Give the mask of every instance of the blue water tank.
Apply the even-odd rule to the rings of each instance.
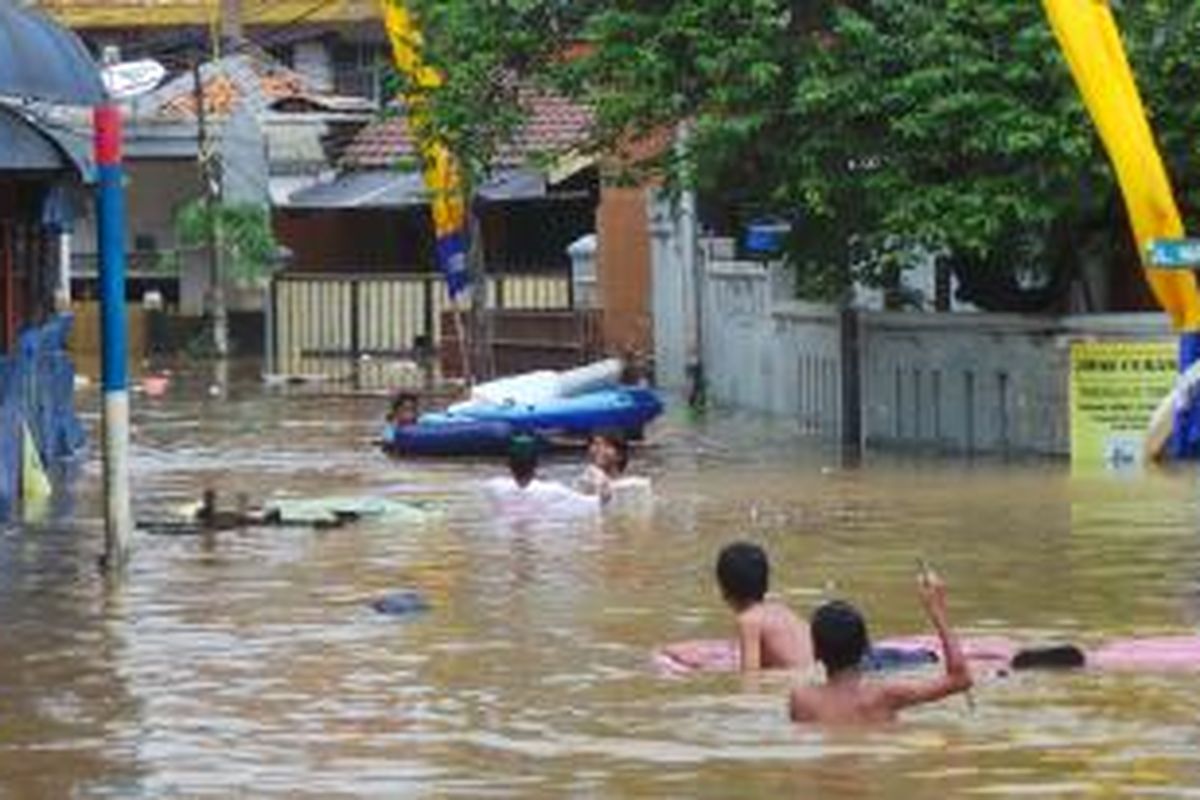
[[[744,242],[745,249],[752,254],[775,255],[783,251],[787,234],[791,231],[791,225],[784,221],[776,219],[763,219],[750,222],[746,227]]]

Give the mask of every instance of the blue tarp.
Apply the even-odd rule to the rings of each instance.
[[[1169,454],[1173,460],[1200,460],[1200,406],[1194,393],[1189,391],[1188,396],[1181,398],[1182,402],[1175,415],[1172,435],[1169,444]],[[1179,371],[1181,375],[1200,358],[1200,333],[1194,332],[1181,333],[1179,348]]]
[[[74,367],[65,347],[73,319],[70,315],[60,315],[45,324],[22,332],[15,353],[0,357],[0,521],[10,517],[18,497],[23,425],[28,425],[44,464],[52,465],[76,453],[86,439],[74,409]]]

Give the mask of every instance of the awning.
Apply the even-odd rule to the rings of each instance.
[[[100,103],[105,95],[97,66],[79,39],[70,31],[58,25],[39,11],[17,6],[7,0],[0,1],[0,95],[40,100],[68,105],[90,106]]]
[[[419,206],[429,203],[429,193],[420,173],[386,170],[343,173],[333,180],[302,189],[292,195],[283,206],[300,209],[383,209]],[[478,190],[479,196],[487,202],[538,199],[548,195],[545,176],[537,172],[526,170],[510,170],[498,173]]]
[[[91,167],[85,151],[77,153],[70,132],[65,130],[53,131],[0,104],[0,171],[58,171],[69,170],[78,174],[85,180],[90,179]]]

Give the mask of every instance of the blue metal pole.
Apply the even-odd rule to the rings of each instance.
[[[98,169],[97,207],[100,262],[103,411],[102,422],[104,491],[105,495],[105,541],[104,566],[111,570],[119,569],[126,562],[133,526],[129,481],[129,409],[125,291],[126,250],[125,245],[125,202],[121,156],[121,120],[119,108],[115,104],[107,103],[94,109],[95,156]]]

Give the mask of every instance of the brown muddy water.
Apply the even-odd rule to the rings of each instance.
[[[179,380],[164,400],[135,399],[134,488],[138,517],[159,519],[209,485],[259,496],[380,495],[444,503],[443,519],[425,527],[366,524],[337,530],[263,529],[229,533],[208,544],[196,538],[140,535],[126,581],[110,586],[99,578],[98,466],[92,452],[63,521],[0,535],[0,797],[714,797],[1200,796],[1200,699],[1194,675],[1022,674],[977,685],[974,712],[959,698],[911,714],[897,728],[833,733],[794,727],[786,720],[787,675],[746,682],[733,675],[664,678],[650,666],[650,649],[670,640],[727,635],[730,621],[713,587],[710,564],[719,545],[736,536],[761,541],[774,556],[776,592],[805,613],[827,594],[849,595],[866,608],[875,633],[917,633],[923,626],[911,583],[916,555],[932,560],[950,584],[952,615],[964,631],[1089,642],[1115,636],[1193,630],[1197,622],[1200,537],[1196,474],[1190,470],[1140,477],[1075,477],[1060,463],[1013,464],[877,458],[853,471],[785,425],[717,417],[698,427],[676,412],[655,426],[655,446],[635,455],[634,470],[654,477],[659,499],[652,519],[508,529],[486,515],[473,490],[500,465],[389,461],[371,448],[383,403],[235,383],[227,399],[208,398],[203,380]],[[424,591],[434,610],[409,619],[380,617],[367,603],[399,587]],[[550,463],[549,474],[570,479],[578,465],[570,457]]]

